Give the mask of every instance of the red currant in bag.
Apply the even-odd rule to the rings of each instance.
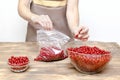
[[[61,60],[67,58],[67,55],[65,55],[63,50],[56,47],[50,46],[52,47],[42,47],[40,50],[40,51],[39,55],[33,60],[38,61],[50,61]]]
[[[38,31],[37,32],[37,36],[38,44],[40,47],[38,56],[33,60],[38,61],[48,61],[46,62],[51,61],[61,60],[64,59],[68,57],[67,54],[65,54],[62,48],[62,47],[70,38],[64,34],[60,32],[55,30],[49,31],[44,30],[40,30]]]

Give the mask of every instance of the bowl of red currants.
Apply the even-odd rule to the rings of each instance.
[[[70,41],[72,42],[68,42],[65,46],[64,48],[65,52],[66,53],[67,53],[70,60],[73,66],[79,71],[83,73],[92,74],[93,74],[103,71],[101,70],[105,70],[104,69],[111,59],[111,52],[105,47],[103,46],[105,45],[100,45],[91,41],[90,43],[90,41],[86,42],[76,41]]]
[[[11,56],[8,60],[8,64],[11,71],[16,72],[22,72],[26,71],[29,67],[29,60],[27,56]]]

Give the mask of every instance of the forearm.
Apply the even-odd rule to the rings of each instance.
[[[18,12],[21,17],[26,20],[30,22],[33,15],[34,16],[38,16],[34,14],[30,11],[30,2],[32,1],[28,0],[19,0],[18,7]]]
[[[74,29],[79,26],[79,16],[77,8],[75,8],[75,9],[67,11],[67,19],[70,30],[73,32]]]
[[[73,32],[75,28],[79,26],[79,18],[78,5],[78,1],[76,0],[72,1],[74,0],[68,0],[69,2],[68,3],[66,15],[69,27],[72,32]],[[71,1],[71,2],[70,3],[70,1]]]

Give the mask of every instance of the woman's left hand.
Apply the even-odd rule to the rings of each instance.
[[[80,40],[84,41],[88,40],[89,36],[88,33],[89,29],[87,27],[81,26],[80,27],[76,27],[74,30],[74,36],[76,39],[80,39]]]

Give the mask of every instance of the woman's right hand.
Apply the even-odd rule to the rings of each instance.
[[[41,27],[46,30],[52,30],[53,28],[53,24],[49,16],[47,15],[42,15],[38,16],[40,15],[34,15],[36,16],[32,16],[31,19],[32,23],[34,24],[34,28],[38,30],[42,28]],[[36,25],[36,26],[35,27],[35,25]]]

